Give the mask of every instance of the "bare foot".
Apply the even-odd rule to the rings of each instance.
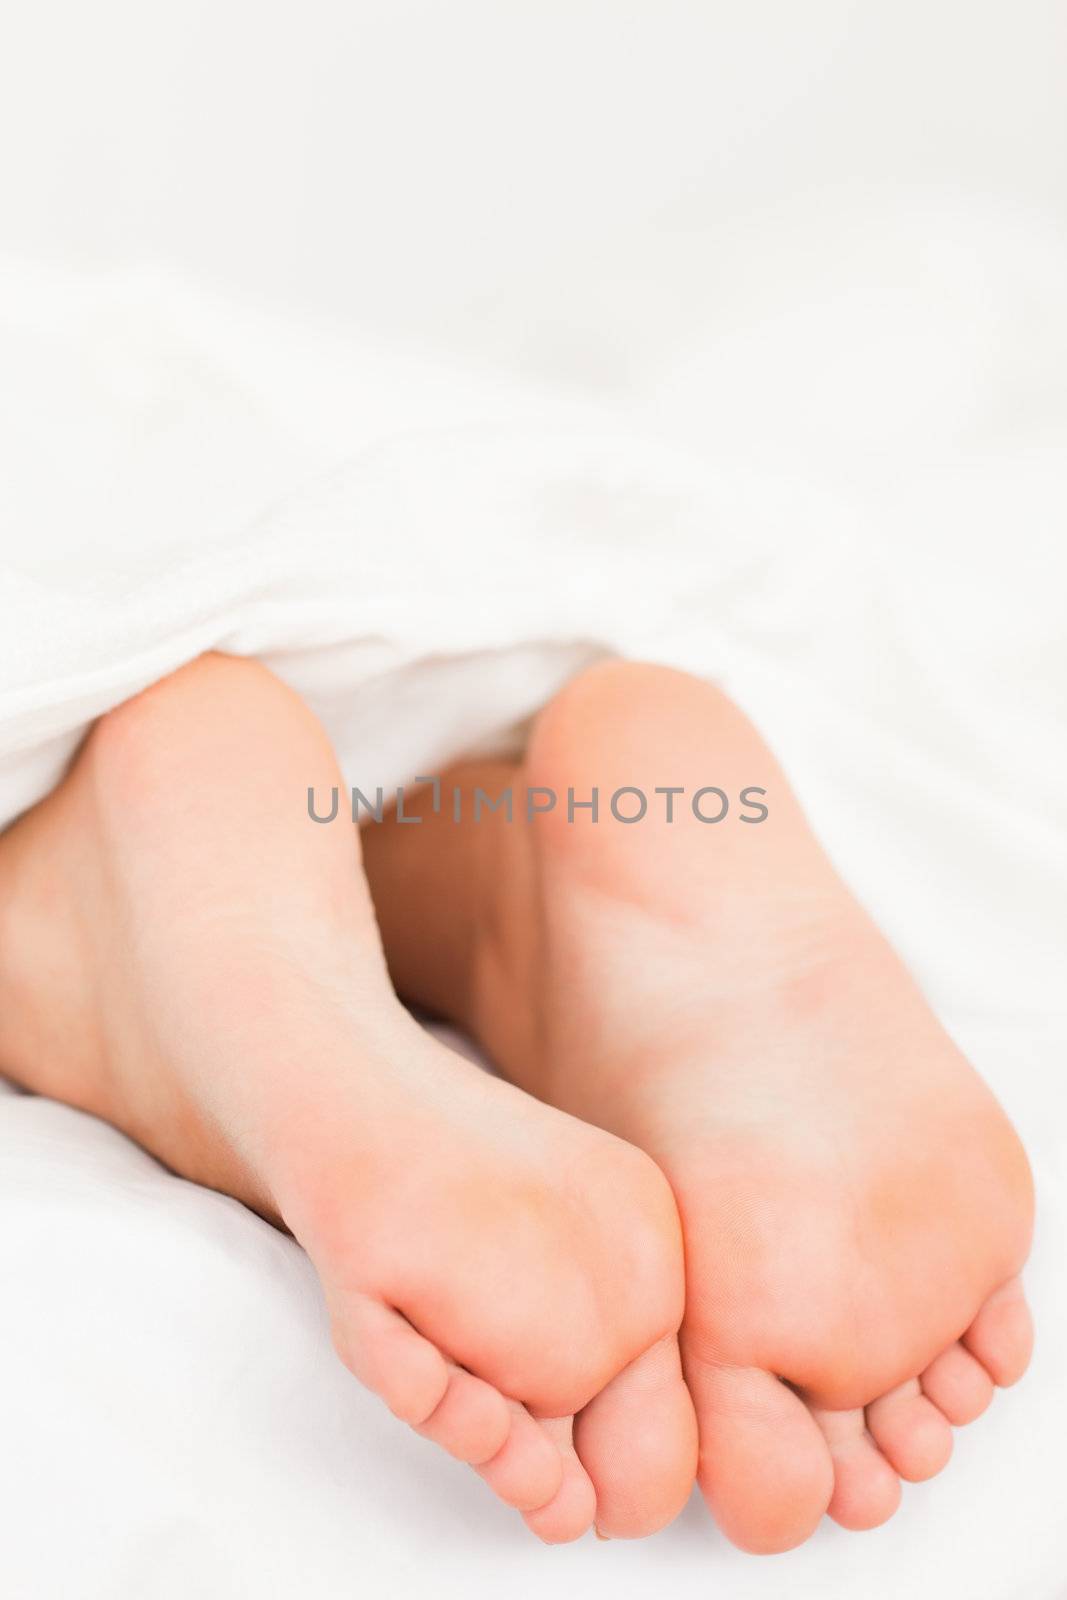
[[[315,827],[305,813],[306,787],[340,783],[330,746],[306,708],[261,667],[209,656],[108,715],[95,729],[64,784],[0,840],[0,1062],[21,1082],[115,1122],[179,1173],[234,1195],[292,1230],[317,1264],[341,1358],[395,1413],[475,1469],[546,1541],[574,1538],[593,1519],[593,1490],[570,1444],[570,1415],[625,1371],[647,1375],[691,1472],[695,1432],[674,1338],[683,1303],[678,1217],[666,1182],[648,1156],[489,1077],[435,1043],[403,1012],[389,984],[352,829]]]
[[[551,787],[560,802],[526,826],[484,813],[478,826],[408,829],[422,844],[402,855],[389,825],[367,829],[367,868],[397,986],[467,1025],[512,1079],[554,1104],[643,1146],[669,1175],[682,1215],[688,1270],[682,1358],[700,1424],[700,1487],[727,1536],[749,1551],[783,1551],[808,1537],[825,1511],[848,1528],[875,1527],[897,1508],[901,1480],[931,1477],[949,1459],[953,1425],[969,1422],[1028,1365],[1032,1328],[1018,1278],[1031,1241],[1032,1193],[1026,1155],[992,1095],[946,1036],[903,967],[824,858],[770,753],[741,713],[710,685],[664,669],[612,662],[571,683],[539,717],[522,768],[472,766],[446,778],[471,793]],[[598,1526],[633,1532],[626,1444],[613,1417],[589,1439],[580,1418],[575,1440],[598,1489]],[[440,959],[433,904],[447,903],[468,967]],[[733,808],[720,823],[698,821],[690,801],[707,784],[725,790]],[[614,820],[609,797],[625,786],[643,791],[650,809],[638,825]],[[766,789],[767,820],[745,825],[737,815],[741,789]],[[597,786],[601,817],[566,808],[567,788],[586,801]],[[703,816],[716,817],[722,802],[708,792],[699,803]],[[666,821],[665,786],[684,790]],[[418,894],[418,875],[431,878],[433,905]],[[632,817],[641,802],[629,793],[618,809]]]

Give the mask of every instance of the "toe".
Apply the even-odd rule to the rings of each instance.
[[[986,1410],[993,1397],[994,1386],[986,1368],[958,1342],[942,1352],[922,1373],[921,1382],[923,1392],[954,1427],[971,1423]]]
[[[696,1357],[688,1343],[683,1349],[686,1377],[696,1408],[700,1440],[698,1483],[725,1536],[743,1549],[759,1554],[789,1550],[810,1536],[830,1502],[835,1482],[828,1444],[804,1401],[771,1373],[753,1368],[723,1367]]]
[[[524,1518],[529,1528],[545,1543],[555,1544],[573,1541],[589,1530],[596,1511],[596,1496],[594,1487],[574,1448],[572,1433],[572,1418],[541,1420],[538,1425],[557,1450],[562,1466],[562,1481],[551,1501],[534,1511],[525,1513]]]
[[[933,1477],[947,1464],[953,1448],[952,1430],[944,1415],[922,1392],[918,1378],[903,1383],[867,1407],[867,1426],[874,1441],[889,1463],[902,1478],[915,1482]]]
[[[487,1462],[499,1453],[509,1436],[512,1420],[512,1413],[505,1398],[492,1386],[461,1368],[449,1365],[449,1382],[444,1395],[430,1416],[416,1427],[417,1432],[436,1443],[459,1460],[475,1465]]]
[[[1019,1380],[1029,1364],[1033,1343],[1033,1324],[1020,1279],[1014,1278],[994,1293],[985,1303],[960,1342],[982,1364],[997,1387],[1007,1387]]]
[[[437,1348],[396,1311],[363,1294],[350,1294],[339,1304],[331,1307],[333,1342],[343,1362],[358,1379],[379,1396],[400,1419],[418,1427],[430,1417],[445,1396],[450,1380],[450,1367]]]
[[[331,1303],[333,1340],[341,1358],[358,1379],[379,1395],[398,1417],[460,1459],[469,1462],[503,1502],[525,1512],[548,1505],[559,1494],[565,1473],[561,1451],[521,1404],[504,1398],[493,1386],[449,1361],[399,1313],[366,1295],[353,1293]]]
[[[827,1441],[834,1467],[834,1491],[827,1510],[829,1516],[850,1531],[869,1530],[887,1521],[899,1507],[901,1496],[900,1479],[868,1433],[863,1409],[847,1411],[813,1410],[813,1414]]]
[[[575,1425],[575,1446],[596,1490],[596,1530],[608,1538],[634,1538],[653,1533],[673,1520],[687,1501],[694,1482],[697,1460],[697,1433],[692,1401],[683,1379],[677,1339],[672,1335],[652,1347],[615,1377],[580,1414]]]
[[[526,1513],[548,1506],[559,1493],[564,1480],[564,1463],[560,1450],[541,1424],[534,1420],[520,1404],[510,1402],[511,1426],[503,1446],[493,1458],[475,1465],[475,1470],[502,1501]]]

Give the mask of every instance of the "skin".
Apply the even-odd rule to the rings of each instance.
[[[808,1537],[825,1512],[850,1529],[875,1527],[897,1509],[901,1481],[929,1478],[948,1462],[953,1426],[969,1422],[1027,1367],[1033,1332],[1018,1276],[1030,1248],[1033,1204],[1030,1170],[1016,1135],[992,1095],[938,1024],[902,964],[828,864],[771,754],[739,710],[712,686],[662,668],[610,662],[575,679],[539,716],[522,765],[468,764],[443,779],[464,792],[464,824],[433,813],[429,791],[405,801],[422,826],[372,825],[364,829],[365,860],[392,976],[401,994],[467,1028],[515,1085],[648,1151],[671,1182],[685,1234],[687,1284],[680,1350],[699,1425],[699,1487],[728,1538],[754,1552],[783,1551]],[[654,1462],[663,1495],[686,1455],[675,1416],[650,1414],[624,1374],[578,1418],[574,1438],[597,1491],[597,1527],[616,1536],[650,1531],[648,1464]],[[473,791],[545,786],[565,795],[672,784],[692,792],[712,782],[734,797],[749,784],[766,788],[770,813],[764,825],[701,824],[683,804],[670,825],[659,809],[633,827],[558,808],[527,823],[488,813],[473,825]],[[643,1446],[634,1462],[625,1441],[636,1426]]]
[[[353,829],[313,827],[303,810],[307,785],[326,791],[343,781],[323,731],[299,700],[259,665],[211,655],[191,664],[98,722],[61,786],[0,838],[0,1064],[18,1082],[113,1122],[180,1174],[235,1196],[296,1236],[318,1268],[340,1358],[406,1422],[474,1469],[548,1543],[578,1537],[595,1516],[594,1486],[573,1444],[571,1418],[598,1397],[609,1416],[619,1389],[668,1422],[669,1471],[657,1456],[663,1436],[634,1429],[636,1481],[650,1484],[642,1516],[664,1523],[684,1501],[695,1465],[695,1422],[676,1347],[684,1291],[679,1218],[668,1184],[648,1155],[609,1132],[564,1114],[482,1072],[430,1039],[399,1004],[389,980]]]
[[[613,665],[580,677],[539,718],[522,769],[467,768],[456,783],[575,785],[762,783],[776,802],[767,830],[578,828],[544,817],[529,827],[374,827],[365,836],[368,870],[393,979],[406,995],[468,1027],[530,1098],[460,1062],[416,1029],[394,998],[353,832],[306,824],[303,790],[341,784],[333,754],[307,709],[258,666],[212,657],[193,664],[100,722],[63,785],[0,840],[0,1060],[15,1079],[115,1122],[180,1173],[233,1194],[296,1234],[319,1269],[341,1358],[403,1418],[475,1468],[548,1541],[576,1537],[591,1521],[613,1536],[652,1532],[680,1509],[697,1469],[694,1406],[700,1426],[699,1483],[727,1534],[750,1550],[780,1550],[806,1536],[825,1509],[848,1527],[872,1526],[894,1510],[901,1477],[925,1477],[945,1463],[952,1434],[1025,1368],[1031,1329],[1016,1277],[1028,1248],[1032,1199],[1024,1155],[997,1105],[937,1026],[902,968],[830,870],[758,736],[714,689],[660,669]],[[679,1211],[686,1244],[685,1386],[674,1333],[683,1310]]]

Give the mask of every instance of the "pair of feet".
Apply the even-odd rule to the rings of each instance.
[[[341,1359],[402,1418],[474,1468],[545,1540],[649,1534],[677,1514],[696,1479],[725,1533],[747,1550],[781,1551],[807,1538],[825,1512],[849,1528],[874,1527],[894,1511],[902,1479],[925,1479],[946,1464],[953,1434],[1026,1368],[1032,1332],[1017,1276],[1028,1252],[1033,1204],[1026,1156],[995,1101],[931,1016],[904,970],[823,858],[773,760],[741,714],[710,686],[662,669],[610,663],[577,678],[540,714],[521,767],[468,766],[448,775],[439,812],[426,790],[407,815],[363,830],[310,823],[303,796],[344,787],[325,735],[300,701],[256,664],[208,656],[119,708],[96,726],[65,783],[0,839],[0,1065],[29,1086],[112,1120],[180,1173],[235,1195],[294,1232],[319,1269]],[[492,1078],[441,1047],[409,1018],[394,990],[473,1033],[511,1082]],[[769,815],[761,827],[699,821],[688,799],[707,785],[765,789]],[[616,821],[607,799],[621,789],[682,791],[634,824]],[[561,796],[553,810],[522,820],[527,788]],[[472,801],[510,788],[515,820]],[[603,814],[565,806],[598,788]]]

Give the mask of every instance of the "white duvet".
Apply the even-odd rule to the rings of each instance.
[[[698,1504],[655,1540],[543,1550],[472,1476],[397,1424],[334,1360],[314,1277],[298,1248],[231,1201],[176,1179],[106,1125],[0,1086],[0,1593],[18,1600],[341,1600],[341,1596],[608,1596],[798,1600],[1063,1600],[1067,1590],[1062,1444],[1067,1433],[1067,1000],[1067,766],[1064,759],[1067,563],[1067,248],[1057,222],[982,199],[945,210],[926,193],[828,201],[813,219],[799,205],[714,240],[684,216],[572,265],[531,311],[556,339],[535,372],[515,325],[487,362],[485,328],[449,359],[420,342],[279,317],[154,271],[65,272],[13,254],[0,270],[0,826],[54,785],[91,718],[206,648],[258,655],[302,691],[328,726],[352,782],[389,787],[472,749],[515,747],[528,716],[567,675],[603,651],[649,655],[716,677],[748,708],[781,755],[829,851],[917,972],[939,1014],[999,1093],[1027,1141],[1038,1179],[1039,1229],[1029,1282],[1040,1334],[1031,1375],[958,1439],[952,1466],[873,1535],[824,1528],[802,1551],[760,1561],[729,1549]]]

